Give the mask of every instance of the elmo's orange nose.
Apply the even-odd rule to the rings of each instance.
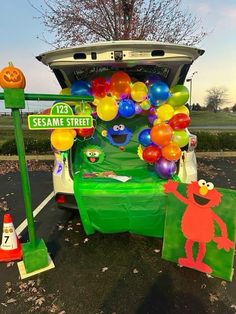
[[[199,190],[199,193],[202,195],[206,195],[208,192],[208,188],[205,186],[201,186]]]

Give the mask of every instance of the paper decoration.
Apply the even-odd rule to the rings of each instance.
[[[204,180],[200,180],[186,185],[169,180],[165,185],[165,192],[169,193],[168,198],[166,217],[164,233],[164,241],[162,258],[177,262],[182,266],[192,268],[202,272],[209,273],[215,276],[228,280],[232,280],[232,273],[234,254],[235,226],[236,224],[235,219],[236,211],[233,210],[236,199],[236,192],[231,190],[221,189],[215,189],[213,184]],[[187,191],[187,196],[185,196],[185,187]]]

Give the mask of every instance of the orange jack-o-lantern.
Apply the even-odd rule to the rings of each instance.
[[[9,61],[9,66],[2,69],[2,70],[0,73],[0,86],[3,88],[19,88],[24,89],[26,84],[26,83],[24,75],[21,70],[13,66],[14,65],[10,62]]]

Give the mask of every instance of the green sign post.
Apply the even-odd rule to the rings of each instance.
[[[20,116],[20,109],[25,109],[25,100],[29,100],[54,101],[58,100],[63,101],[93,101],[93,97],[87,96],[87,97],[64,95],[42,94],[24,94],[24,90],[19,88],[5,88],[4,93],[0,93],[0,99],[4,99],[5,103],[5,108],[12,110],[13,123],[15,132],[15,137],[18,156],[23,196],[26,216],[28,226],[29,242],[23,244],[23,260],[26,271],[28,273],[39,270],[48,266],[48,255],[47,248],[43,239],[37,239],[35,229],[32,207],[31,195],[29,179],[26,163],[24,141],[21,121]],[[87,116],[79,117],[79,120],[74,119],[73,112],[72,110],[65,106],[59,107],[57,103],[54,109],[58,120],[53,120],[52,116],[50,119],[44,117],[45,120],[35,119],[34,115],[29,118],[29,125],[34,129],[40,126],[41,129],[50,128],[57,128],[48,125],[57,125],[63,124],[67,128],[69,123],[71,124],[70,128],[73,128],[72,124],[78,124],[77,128],[86,126],[92,124],[91,118]],[[59,110],[66,111],[64,112],[56,112]],[[39,119],[39,115],[35,115]]]

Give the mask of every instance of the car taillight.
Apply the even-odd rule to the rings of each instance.
[[[60,204],[64,204],[66,200],[66,198],[64,194],[57,194],[55,198],[56,203]]]

